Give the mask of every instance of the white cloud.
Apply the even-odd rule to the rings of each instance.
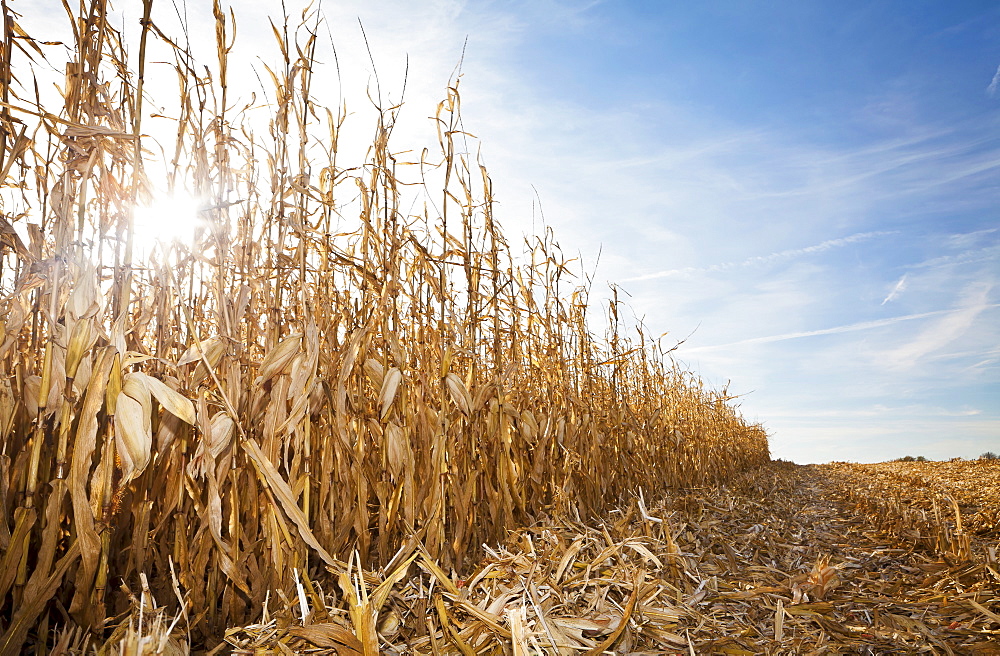
[[[977,249],[972,249],[953,255],[944,255],[932,258],[909,267],[914,269],[921,268],[925,269],[936,268],[965,264],[969,264],[990,261],[1000,258],[1000,243]]]
[[[962,336],[972,325],[979,315],[985,310],[998,305],[988,303],[989,294],[993,286],[991,283],[974,283],[966,289],[960,307],[943,315],[940,319],[926,328],[914,339],[908,343],[887,353],[886,358],[889,365],[895,368],[904,368],[913,366],[925,356],[946,346]]]
[[[884,305],[888,302],[895,300],[906,288],[907,274],[904,274],[897,282],[893,288],[883,300],[880,305]]]
[[[965,233],[959,233],[948,235],[946,242],[951,247],[961,249],[967,249],[971,248],[985,237],[998,232],[1000,228],[988,228]]]
[[[992,79],[986,90],[991,97],[996,95],[1000,86],[1000,66],[998,66],[997,70]]]

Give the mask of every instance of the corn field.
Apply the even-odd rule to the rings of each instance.
[[[618,319],[618,298],[606,302],[607,333],[592,333],[589,283],[572,272],[551,232],[529,238],[521,258],[497,222],[491,178],[466,145],[457,78],[447,89],[433,119],[440,140],[432,148],[395,150],[391,136],[402,106],[378,106],[373,126],[351,125],[344,108],[322,108],[313,99],[318,35],[311,14],[299,25],[275,22],[274,66],[266,70],[274,101],[245,108],[228,95],[235,16],[216,2],[217,59],[206,66],[158,26],[152,0],[145,0],[137,52],[128,54],[104,0],[83,0],[65,11],[74,35],[69,60],[48,62],[65,71],[61,106],[45,106],[31,85],[31,69],[47,58],[46,35],[28,35],[5,1],[1,78],[0,203],[0,548],[0,653],[49,652],[56,628],[72,624],[101,634],[131,609],[141,587],[186,615],[193,641],[212,647],[230,627],[251,624],[282,589],[398,565],[400,548],[416,545],[444,570],[464,570],[483,544],[493,544],[548,513],[584,518],[606,512],[641,490],[648,495],[718,483],[770,460],[765,430],[743,420],[725,392],[713,391],[671,359],[669,349]],[[155,198],[150,138],[144,133],[153,94],[175,94],[174,143],[165,145],[168,187],[202,199],[201,225],[191,242],[166,244],[140,257],[134,208]],[[370,147],[364,161],[343,162],[337,144],[346,130],[371,130]],[[175,53],[171,67],[148,67],[144,49],[154,40]]]

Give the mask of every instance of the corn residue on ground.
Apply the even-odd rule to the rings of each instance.
[[[654,502],[644,498],[596,523],[565,519],[514,532],[502,548],[488,549],[484,561],[464,579],[445,574],[417,553],[410,569],[384,598],[379,596],[379,578],[370,582],[368,608],[378,607],[379,647],[384,653],[547,654],[1000,654],[1000,565],[997,558],[998,525],[989,519],[1000,505],[1000,462],[843,464],[800,466],[778,461],[737,478],[730,486],[688,490]],[[332,604],[315,623],[302,626],[296,613],[277,614],[267,622],[231,632],[227,639],[238,653],[250,654],[261,648],[348,654],[367,653],[347,627],[354,612]],[[960,507],[963,529],[959,531],[951,500]]]

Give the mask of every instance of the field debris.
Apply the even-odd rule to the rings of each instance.
[[[411,559],[411,575],[394,585],[375,621],[383,629],[367,649],[361,641],[349,642],[349,613],[334,604],[323,610],[325,621],[311,627],[281,628],[282,619],[229,632],[227,640],[236,653],[250,654],[261,648],[313,653],[580,654],[911,654],[1000,654],[1000,567],[995,529],[969,530],[970,553],[964,561],[921,540],[914,541],[908,523],[893,524],[917,510],[907,507],[863,506],[857,501],[866,481],[919,473],[929,483],[928,494],[955,492],[948,479],[959,469],[976,498],[995,507],[1000,501],[1000,463],[930,463],[918,469],[908,464],[796,466],[778,461],[737,478],[731,485],[672,493],[654,503],[642,498],[597,522],[562,519],[515,531],[501,547],[485,549],[486,556],[466,579],[447,574],[421,554]],[[898,496],[908,488],[887,484],[883,492]],[[955,518],[940,520],[950,527]]]

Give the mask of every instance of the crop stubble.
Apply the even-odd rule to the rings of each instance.
[[[919,476],[921,497],[931,505],[953,498],[964,507],[973,498],[991,510],[1000,505],[1000,462],[845,464],[798,466],[778,461],[738,476],[727,485],[674,491],[653,503],[639,496],[601,521],[583,522],[562,516],[514,532],[500,548],[486,549],[484,560],[461,581],[428,567],[418,554],[416,575],[395,586],[382,611],[384,653],[647,654],[971,654],[982,656],[1000,653],[1000,563],[997,558],[998,526],[984,523],[962,531],[966,552],[954,539],[960,521],[956,516],[925,515],[911,485],[899,482],[898,475]],[[362,653],[361,645],[337,643],[323,628],[342,626],[344,612],[331,605],[328,615],[304,629],[287,613],[230,633],[227,638],[239,654],[283,644],[320,653]],[[954,479],[971,492],[966,498],[955,497]],[[952,535],[951,542],[922,537]]]

